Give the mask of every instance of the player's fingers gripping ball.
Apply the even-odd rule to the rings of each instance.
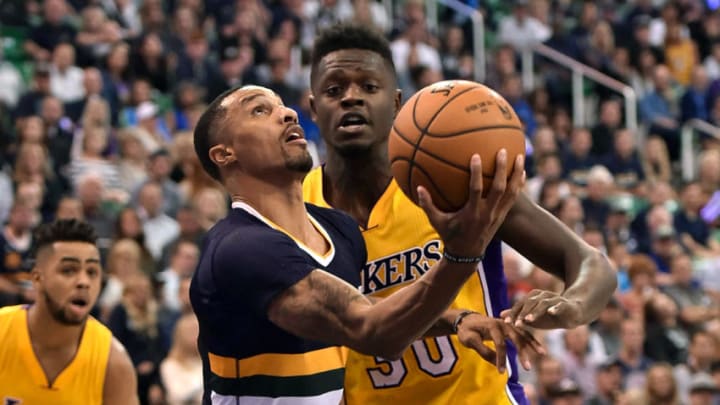
[[[455,80],[437,82],[418,91],[404,104],[395,119],[389,140],[389,155],[393,175],[402,190],[417,204],[418,200],[416,189],[421,184],[431,195],[433,203],[440,209],[446,211],[457,211],[467,202],[469,190],[470,170],[469,165],[472,155],[476,153],[481,156],[483,179],[483,197],[491,187],[494,174],[497,152],[504,147],[507,151],[507,176],[511,177],[516,155],[525,155],[525,138],[522,123],[509,103],[495,91],[481,84],[470,81]]]

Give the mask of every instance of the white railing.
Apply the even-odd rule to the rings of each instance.
[[[637,107],[637,97],[633,88],[556,50],[544,44],[540,44],[522,52],[522,73],[523,85],[525,89],[534,89],[534,54],[540,55],[572,71],[572,79],[573,125],[578,126],[585,126],[586,119],[584,89],[583,82],[586,78],[615,91],[623,96],[625,103],[625,126],[630,129],[636,130],[638,126]]]
[[[472,22],[473,48],[474,64],[473,79],[478,82],[484,82],[486,75],[485,33],[484,18],[481,12],[457,0],[426,0],[426,15],[428,27],[433,32],[437,33],[438,21],[438,4],[445,6],[466,17],[470,18]]]
[[[715,137],[716,139],[720,140],[720,128],[700,119],[691,119],[684,123],[681,130],[681,167],[683,180],[690,181],[695,178],[697,169],[694,136],[698,132]]]

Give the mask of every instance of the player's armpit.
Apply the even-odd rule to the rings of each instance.
[[[138,405],[139,401],[137,395],[137,379],[134,367],[125,349],[117,339],[113,338],[106,371],[103,394],[103,405]]]

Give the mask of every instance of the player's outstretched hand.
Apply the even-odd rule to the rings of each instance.
[[[419,204],[426,213],[431,223],[442,239],[446,250],[455,255],[470,257],[476,257],[484,253],[486,247],[492,239],[513,205],[518,194],[523,188],[525,180],[524,159],[523,155],[518,155],[515,159],[512,175],[508,179],[507,172],[507,153],[505,149],[501,149],[496,156],[496,164],[492,185],[485,198],[483,195],[483,185],[482,164],[479,154],[474,154],[471,159],[470,166],[471,173],[469,185],[469,195],[467,203],[457,212],[443,212],[434,205],[428,191],[420,185],[418,189]]]
[[[465,317],[458,326],[457,335],[460,342],[465,346],[478,352],[482,358],[491,363],[495,364],[500,373],[505,372],[506,362],[506,340],[512,341],[517,349],[519,359],[523,367],[527,370],[531,369],[532,358],[538,355],[545,355],[545,350],[528,329],[506,323],[502,320],[479,314],[472,314]],[[484,343],[492,340],[495,350]]]
[[[500,317],[507,323],[519,327],[526,325],[536,328],[547,329],[563,328],[568,329],[574,328],[580,325],[582,317],[582,307],[578,301],[570,300],[557,293],[543,290],[535,289],[530,292],[524,297],[516,302],[513,307],[501,312]]]

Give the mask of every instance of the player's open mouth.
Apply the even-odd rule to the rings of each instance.
[[[71,300],[71,305],[76,308],[80,309],[84,309],[88,305],[88,301],[82,298],[76,298]]]
[[[292,125],[284,132],[285,138],[285,142],[288,143],[306,144],[307,143],[304,137],[304,130],[298,125]]]
[[[368,120],[360,114],[356,113],[346,113],[341,119],[338,127],[346,131],[352,132],[362,130],[364,126],[368,124]]]

